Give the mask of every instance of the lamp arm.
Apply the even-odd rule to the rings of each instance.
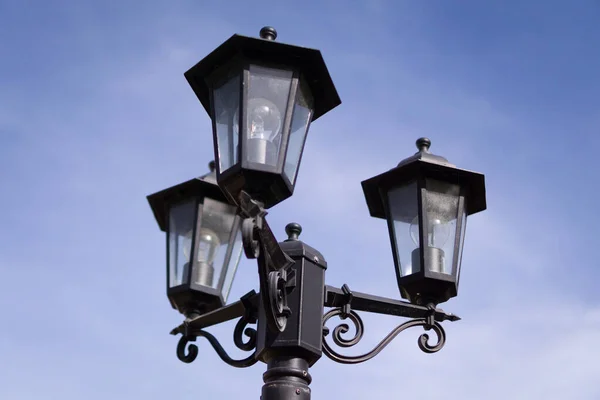
[[[417,326],[422,326],[426,331],[433,330],[437,337],[437,341],[434,345],[429,344],[429,336],[426,332],[419,336],[418,345],[423,352],[434,353],[440,350],[444,346],[446,339],[446,334],[440,322],[445,320],[456,321],[461,318],[436,308],[434,304],[423,306],[352,291],[344,284],[341,289],[334,288],[330,286],[325,286],[325,307],[335,307],[325,313],[323,319],[323,353],[335,362],[346,364],[354,364],[368,361],[377,355],[399,334],[406,329]],[[335,351],[327,341],[330,330],[325,326],[332,317],[338,317],[344,320],[349,319],[354,324],[355,332],[351,338],[345,338],[342,336],[350,330],[348,323],[341,323],[333,329],[332,339],[335,344],[344,348],[352,347],[361,341],[364,333],[364,325],[362,320],[355,310],[365,311],[375,313],[413,318],[396,327],[370,351],[364,354],[356,356],[343,355]]]
[[[188,335],[190,331],[198,330],[212,326],[244,316],[248,312],[254,312],[258,309],[259,295],[253,290],[240,298],[240,300],[207,313],[187,319],[182,324],[171,330],[170,334],[175,335],[179,334]]]
[[[256,324],[258,309],[258,294],[252,290],[237,302],[214,311],[191,319],[187,319],[184,323],[171,331],[172,335],[182,334],[177,346],[177,358],[184,363],[192,363],[198,356],[198,347],[190,342],[195,342],[197,337],[205,337],[221,359],[230,366],[241,368],[252,366],[258,361],[255,356],[256,352],[256,329],[245,326],[249,324]],[[244,351],[250,351],[254,350],[252,354],[243,359],[232,359],[214,336],[203,328],[231,320],[239,316],[241,316],[235,327],[233,337],[236,347]],[[243,336],[247,337],[246,341]]]
[[[360,311],[412,318],[422,318],[430,315],[432,311],[429,306],[418,305],[403,301],[373,295],[365,293],[351,291],[345,283],[341,289],[328,285],[325,286],[324,306],[336,308],[351,304],[352,309]],[[434,307],[433,314],[436,321],[442,322],[446,320],[453,321],[457,321],[461,318],[451,313],[447,313],[440,309]]]

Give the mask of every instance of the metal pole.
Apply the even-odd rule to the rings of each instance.
[[[311,396],[309,385],[312,379],[308,371],[308,361],[304,359],[296,357],[277,357],[267,362],[267,370],[263,375],[264,384],[262,390],[261,400],[310,400]]]

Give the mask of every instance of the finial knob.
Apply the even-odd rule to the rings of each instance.
[[[421,137],[423,138],[419,138],[416,142],[416,145],[419,151],[422,152],[429,152],[429,149],[431,145],[431,140],[425,137]]]
[[[208,166],[211,172],[215,171],[216,165],[215,161],[214,160],[209,162]]]
[[[288,223],[285,228],[286,234],[288,234],[288,238],[287,241],[291,241],[298,240],[299,236],[302,232],[302,228],[300,224],[296,223]]]
[[[277,37],[277,32],[274,27],[266,26],[260,30],[260,38],[267,40],[271,40],[274,41]]]

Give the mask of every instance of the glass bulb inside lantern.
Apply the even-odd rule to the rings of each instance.
[[[442,248],[447,241],[450,235],[450,227],[447,223],[443,223],[440,219],[428,218],[429,225],[427,229],[428,247]],[[413,220],[410,226],[410,234],[413,241],[417,246],[420,246],[419,223],[419,219],[417,215]]]
[[[282,122],[281,113],[275,104],[268,100],[263,98],[254,98],[249,100],[248,105],[248,122],[249,138],[273,141],[280,132]]]
[[[277,145],[273,143],[281,132],[282,122],[282,118],[281,113],[276,105],[272,102],[264,98],[253,98],[248,101],[246,117],[248,139],[247,156],[249,161],[264,164],[275,165],[277,160]],[[239,115],[237,110],[234,116],[234,132],[236,135],[239,131]]]
[[[199,237],[198,238],[197,261],[201,263],[212,264],[218,252],[221,243],[217,234],[209,228],[201,228],[198,233]],[[187,261],[190,262],[190,257],[192,241],[192,231],[190,231],[184,236],[183,253]]]
[[[428,218],[427,237],[427,247],[425,250],[425,255],[426,269],[434,272],[443,273],[450,273],[446,270],[445,255],[443,248],[450,235],[450,227],[448,223],[444,223],[442,220],[431,217]],[[421,270],[421,262],[420,258],[421,254],[420,246],[419,223],[418,216],[413,219],[409,229],[411,238],[418,247],[412,253],[412,263],[410,272]]]
[[[197,263],[191,263],[193,266],[191,281],[199,285],[212,287],[214,270],[213,264],[221,244],[218,236],[213,230],[206,228],[201,228],[198,233],[198,243],[196,259]],[[188,261],[186,265],[190,266],[190,258],[192,239],[192,233],[191,231],[184,237],[183,252],[185,257]]]

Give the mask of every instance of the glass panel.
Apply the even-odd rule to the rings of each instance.
[[[168,267],[169,273],[169,287],[172,287],[187,283],[191,246],[193,227],[196,209],[196,201],[190,201],[182,203],[170,207],[169,218],[168,246],[169,258],[169,263]]]
[[[201,213],[197,230],[195,246],[194,265],[192,273],[192,283],[217,289],[222,270],[226,259],[230,235],[232,230],[236,215],[236,207],[231,205],[208,198],[204,198],[203,204],[199,205]]]
[[[296,176],[296,172],[299,166],[307,132],[312,118],[313,110],[313,100],[309,89],[304,83],[303,79],[298,90],[291,123],[290,135],[284,169],[285,173],[292,185],[294,185]]]
[[[292,75],[292,71],[268,68],[251,65],[249,71],[250,73],[247,102],[245,110],[247,130],[243,140],[247,140],[246,157],[249,162],[262,164],[274,167],[277,165],[281,143],[281,135],[288,102]]]
[[[458,212],[458,203],[460,191],[460,186],[431,179],[426,179],[426,192],[424,206],[426,207],[427,219],[427,247],[425,251],[428,259],[428,267],[431,271],[447,274],[453,274],[453,261]]]
[[[214,109],[215,114],[214,119],[217,140],[218,154],[218,160],[221,172],[226,170],[238,162],[238,145],[239,139],[237,126],[239,125],[237,110],[239,106],[240,92],[241,88],[239,76],[235,76],[221,86],[215,89],[213,93]]]
[[[462,254],[465,236],[466,230],[467,219],[466,204],[466,198],[463,197],[463,201],[464,203],[463,208],[463,212],[461,218],[462,221],[459,240],[458,249],[457,265],[456,266],[457,270],[456,277],[458,282],[462,260]]]
[[[390,190],[388,194],[388,202],[390,210],[388,224],[390,224],[395,237],[394,250],[396,254],[399,265],[395,266],[400,270],[400,276],[406,276],[418,272],[420,263],[412,261],[416,253],[416,261],[419,261],[418,238],[418,221],[417,224],[417,240],[412,236],[413,223],[418,215],[418,208],[417,185],[415,181],[407,185]]]
[[[234,237],[234,241],[232,245],[232,249],[231,256],[224,279],[222,290],[222,297],[226,303],[232,285],[235,274],[241,258],[243,248],[242,247],[242,235],[240,227],[241,227],[241,220],[238,221],[236,228],[237,233]]]

